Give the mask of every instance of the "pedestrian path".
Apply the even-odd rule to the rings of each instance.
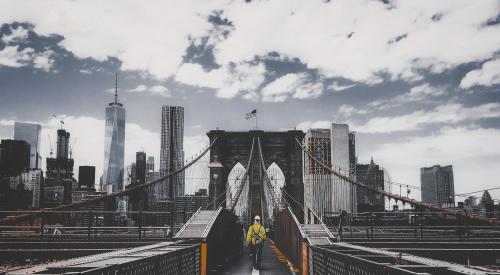
[[[265,245],[263,249],[262,256],[261,269],[257,271],[258,270],[252,270],[252,260],[249,256],[247,249],[238,257],[231,262],[226,264],[224,269],[218,274],[228,274],[257,275],[255,274],[262,275],[274,274],[279,275],[285,274],[289,275],[292,274],[288,267],[287,268],[286,263],[278,261],[277,256],[273,252],[271,248],[272,243],[268,241]]]

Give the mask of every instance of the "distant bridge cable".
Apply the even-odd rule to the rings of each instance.
[[[113,193],[96,198],[76,203],[57,206],[58,207],[41,209],[39,213],[72,209],[80,207],[88,206],[97,203],[107,201],[113,198],[127,196],[143,190],[148,187],[150,187],[162,182],[167,179],[171,177],[180,173],[191,166],[204,156],[211,148],[217,140],[216,137],[209,146],[208,146],[189,162],[182,167],[177,170],[170,173],[158,179],[142,184],[137,185],[129,189],[118,192]],[[7,222],[14,222],[19,219],[32,217],[38,214],[24,214],[0,219],[0,224]]]
[[[391,199],[412,205],[418,206],[432,211],[436,211],[457,216],[461,216],[467,218],[467,219],[478,220],[491,224],[500,224],[500,220],[497,220],[493,218],[488,218],[471,216],[461,211],[455,211],[450,209],[446,209],[432,204],[422,202],[409,198],[396,195],[383,190],[374,188],[363,183],[357,182],[337,172],[332,169],[326,164],[314,157],[310,151],[306,149],[304,145],[296,138],[297,144],[302,148],[303,152],[307,154],[313,161],[322,166],[328,171],[340,178],[352,184],[370,191],[381,194]]]

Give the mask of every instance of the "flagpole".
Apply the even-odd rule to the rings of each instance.
[[[256,125],[255,130],[258,130],[258,113],[257,111],[255,115],[256,121]]]

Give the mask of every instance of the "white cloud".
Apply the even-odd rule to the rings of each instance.
[[[433,87],[426,83],[421,85],[417,86],[411,88],[410,92],[397,97],[395,100],[403,103],[408,102],[409,102],[421,101],[428,98],[429,97],[437,97],[446,94],[446,91],[442,88]]]
[[[430,86],[427,82],[418,86],[412,87],[409,92],[400,95],[389,99],[382,99],[371,102],[368,105],[372,107],[375,107],[380,110],[384,110],[392,107],[401,105],[405,103],[414,102],[435,102],[435,98],[448,94],[445,87],[436,87]]]
[[[149,89],[148,88],[146,85],[142,84],[139,85],[135,88],[128,90],[130,92],[145,92]]]
[[[334,92],[338,92],[346,90],[351,88],[355,86],[356,86],[356,84],[346,85],[342,85],[335,81],[326,88]]]
[[[310,129],[323,128],[330,128],[332,122],[330,121],[323,120],[321,121],[305,121],[298,124],[297,123],[296,129],[299,130],[306,131]]]
[[[349,1],[316,1],[294,0],[256,1],[249,2],[221,0],[217,1],[156,1],[146,6],[140,0],[102,2],[95,0],[61,1],[39,0],[23,1],[7,0],[3,2],[0,23],[25,21],[33,23],[36,32],[45,35],[56,33],[65,37],[60,44],[79,57],[104,60],[111,56],[121,59],[123,70],[142,70],[160,78],[166,78],[175,74],[190,43],[199,44],[202,37],[209,37],[208,44],[214,47],[215,62],[228,71],[231,64],[243,64],[254,61],[256,57],[265,57],[272,52],[278,53],[281,58],[298,59],[312,69],[318,69],[325,77],[340,77],[373,85],[382,81],[381,74],[387,73],[392,79],[403,79],[414,81],[421,78],[418,70],[425,69],[438,73],[463,63],[488,59],[497,51],[500,43],[500,27],[496,25],[483,27],[483,22],[498,15],[498,4],[496,0],[474,1],[461,0],[451,1],[436,1],[431,4],[421,1],[393,1],[390,9],[380,1],[357,0]],[[232,81],[233,85],[223,89],[218,85],[218,96],[230,98],[240,93],[246,84]],[[206,19],[216,11],[229,20],[233,26],[215,26]],[[25,34],[18,27],[12,37],[24,38]],[[348,86],[332,87],[341,91]],[[441,14],[440,20],[433,20],[436,14]],[[227,37],[222,34],[229,30]]]
[[[80,73],[84,74],[89,75],[93,73],[92,70],[86,69],[82,69],[81,68]]]
[[[2,119],[4,118],[0,119],[0,125],[3,126],[14,126],[15,122],[14,120],[10,119]]]
[[[233,64],[209,71],[205,71],[199,64],[193,63],[184,63],[179,69],[174,77],[176,81],[184,84],[214,89],[216,92],[216,96],[223,98],[233,98],[240,95],[247,99],[253,99],[257,88],[261,85],[265,78],[265,66],[261,63],[255,64],[247,63]]]
[[[11,32],[11,34],[5,35],[3,35],[1,39],[5,44],[9,44],[13,42],[15,42],[24,41],[28,36],[28,30],[20,26],[16,27],[18,28],[10,28]]]
[[[32,53],[35,51],[31,48],[25,48],[19,52],[18,46],[7,46],[2,50],[0,52],[0,66],[15,67],[22,67],[27,65],[32,58]]]
[[[46,50],[42,52],[35,53],[34,49],[29,47],[19,50],[19,46],[6,46],[0,52],[0,67],[2,66],[18,68],[20,67],[33,66],[34,68],[42,70],[47,72],[51,71],[54,64],[53,55],[55,54],[50,50]]]
[[[500,58],[493,60],[484,63],[480,69],[473,70],[467,73],[460,83],[460,87],[464,89],[470,88],[470,87],[478,85],[487,86],[491,86],[496,84],[500,84]]]
[[[156,96],[167,97],[171,97],[171,93],[169,89],[164,86],[160,85],[157,85],[149,87],[147,85],[141,84],[136,87],[132,89],[127,90],[128,92],[133,93],[147,93]],[[115,91],[112,89],[105,90],[107,91],[110,90]]]
[[[359,109],[353,106],[343,104],[345,105],[341,105],[338,110],[338,113],[344,116],[345,117],[349,117],[354,114],[367,114],[368,112],[368,111],[363,109]]]
[[[297,58],[310,68],[317,69],[328,77],[340,77],[373,85],[382,81],[380,74],[386,73],[393,79],[404,79],[412,81],[420,79],[419,69],[428,69],[436,74],[463,63],[490,58],[499,49],[500,39],[500,26],[480,27],[487,20],[498,15],[498,2],[494,0],[486,1],[433,1],[431,5],[424,1],[394,1],[390,9],[380,1],[355,0],[351,1],[327,1],[278,0],[274,1],[253,1],[249,3],[235,1],[222,12],[235,27],[227,38],[216,45],[214,50],[216,61],[220,64],[253,60],[255,56],[265,56],[274,51],[284,58]],[[442,15],[439,21],[431,20],[436,13]]]
[[[35,55],[33,59],[33,67],[40,69],[47,72],[51,71],[54,65],[54,61],[53,57],[54,55],[53,51],[49,50],[45,50],[45,51]]]
[[[109,1],[103,2],[96,0],[64,1],[37,0],[20,2],[13,0],[3,2],[0,17],[0,23],[9,23],[15,21],[27,21],[34,24],[36,33],[47,35],[56,33],[65,37],[60,44],[80,58],[90,57],[99,60],[104,60],[111,56],[116,57],[123,61],[121,70],[141,70],[146,71],[157,77],[164,78],[171,76],[182,62],[182,58],[192,39],[208,35],[211,28],[211,23],[207,21],[208,15],[227,1],[205,1],[201,2],[193,0],[171,1],[156,1],[145,4],[141,1]]]
[[[150,90],[149,90],[152,95],[155,95],[165,97],[169,97],[171,96],[171,92],[165,87],[161,85],[156,85],[152,87],[151,86]]]
[[[497,143],[500,138],[500,130],[479,128],[471,129],[461,127],[455,128],[445,128],[435,134],[427,136],[410,138],[399,142],[390,142],[376,147],[360,156],[367,161],[372,155],[375,161],[389,170],[394,181],[419,186],[420,167],[425,167],[437,164],[444,165],[453,165],[456,193],[461,193],[493,187],[499,175],[497,170],[500,165],[500,148]],[[500,192],[496,192],[495,198],[500,196]]]
[[[262,89],[261,93],[263,101],[268,102],[283,102],[290,97],[300,99],[317,98],[322,94],[323,90],[323,84],[319,81],[315,83],[309,80],[307,74],[303,73],[296,74],[292,73],[283,76],[279,78],[268,84]]]
[[[368,120],[365,124],[359,125],[351,123],[356,130],[356,131],[366,133],[386,133],[418,130],[423,125],[437,123],[456,123],[468,120],[475,120],[487,118],[495,118],[500,117],[500,103],[488,103],[486,104],[470,107],[465,107],[460,104],[448,104],[443,106],[439,106],[432,110],[428,111],[416,111],[406,115],[386,117],[375,117]]]

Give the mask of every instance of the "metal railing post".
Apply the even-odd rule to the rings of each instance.
[[[373,217],[372,210],[370,210],[370,240],[373,241]]]
[[[91,236],[91,231],[93,219],[93,214],[91,210],[89,210],[88,215],[89,215],[88,218],[88,239],[90,242]]]
[[[424,220],[423,211],[421,207],[420,210],[420,240],[423,240],[423,226]]]
[[[466,227],[466,239],[469,240],[470,234],[470,230],[469,226],[470,224],[470,220],[466,218],[465,225]],[[466,211],[466,216],[467,218],[468,213]]]
[[[207,273],[207,245],[206,241],[203,241],[200,248],[200,275],[206,275]]]
[[[352,215],[350,215],[349,220],[350,237],[353,237],[352,224]]]
[[[40,238],[43,239],[44,235],[44,219],[45,213],[42,211],[40,214]]]
[[[341,214],[340,219],[339,234],[339,239],[341,242],[343,235],[343,217]]]
[[[302,255],[301,262],[301,268],[302,266],[301,273],[302,275],[306,275],[309,273],[308,270],[308,264],[309,266],[308,257],[308,245],[306,240],[302,240],[301,247],[301,257]]]
[[[139,240],[141,240],[142,236],[142,217],[143,219],[142,212],[142,207],[140,207],[139,213],[139,217],[138,222],[139,220],[138,228],[139,236]]]

